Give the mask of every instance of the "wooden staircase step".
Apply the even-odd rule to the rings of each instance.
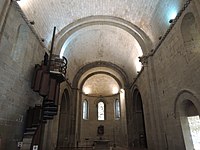
[[[31,136],[35,134],[35,131],[28,131],[30,132],[26,132],[25,131],[24,136],[30,135]]]
[[[44,111],[43,114],[46,115],[52,116],[57,115],[57,111]]]
[[[32,142],[32,138],[23,138],[23,143],[27,143],[27,144]]]
[[[30,128],[26,128],[26,132],[35,131],[37,130],[37,127],[34,127]]]
[[[43,118],[43,120],[52,120],[53,118],[53,116],[44,115]]]
[[[58,108],[57,107],[53,107],[47,106],[49,107],[44,107],[43,110],[46,111],[57,111]]]

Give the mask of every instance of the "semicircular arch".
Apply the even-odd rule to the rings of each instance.
[[[138,27],[130,22],[127,21],[121,18],[110,16],[90,16],[78,20],[65,27],[56,35],[55,48],[57,50],[56,53],[59,53],[62,49],[63,45],[65,47],[68,40],[72,35],[82,29],[90,26],[99,25],[105,25],[114,26],[120,28],[124,30],[133,36],[138,42],[141,47],[143,54],[147,54],[148,53],[148,49],[151,49],[152,47],[152,43],[149,37]]]
[[[199,116],[200,114],[200,101],[198,99],[191,91],[187,90],[183,90],[179,92],[175,100],[174,106],[174,110],[175,118],[177,118],[177,116],[178,116],[180,112],[178,111],[180,111],[179,108],[184,102],[184,101],[188,101],[192,102],[196,109],[197,109]]]
[[[86,65],[79,70],[75,76],[72,83],[73,87],[75,87],[80,89],[82,87],[85,80],[92,75],[102,72],[108,74],[116,80],[121,87],[128,87],[129,82],[126,74],[121,68],[116,65],[109,62],[99,61],[98,61]],[[98,68],[99,67],[104,67],[108,69],[108,70],[104,71],[99,71],[98,69],[95,71],[89,73],[84,77],[82,76],[90,70],[94,68]],[[118,75],[114,75],[114,74],[109,72],[109,70],[111,70],[115,72]],[[84,78],[81,78],[82,77]]]

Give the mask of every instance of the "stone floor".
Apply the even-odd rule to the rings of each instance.
[[[145,148],[135,148],[131,149],[119,147],[115,147],[117,148],[113,148],[112,150],[148,150]]]
[[[90,146],[86,147],[77,147],[79,148],[75,147],[71,148],[73,147],[68,148],[70,147],[66,148],[68,147],[58,148],[55,150],[146,150],[148,149],[142,148],[134,148],[130,149],[121,147],[116,146],[118,147],[111,147],[107,146],[109,147],[104,146],[100,147],[102,146],[91,147],[93,146]]]
[[[59,148],[55,150],[146,150],[148,149],[143,149],[133,148],[135,149],[122,148],[118,147],[114,148],[111,147],[107,148],[99,148],[101,147],[97,148],[87,147],[89,148]]]
[[[99,147],[98,148],[94,148],[94,150],[148,150],[144,148],[137,148],[131,149],[119,147],[114,147],[116,148],[112,147],[107,147],[109,148],[101,147],[103,148]]]

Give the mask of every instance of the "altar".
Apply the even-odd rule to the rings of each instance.
[[[109,148],[111,144],[110,145],[111,141],[110,140],[100,139],[92,141],[95,142],[92,144],[96,147],[94,148]]]
[[[100,150],[105,149],[103,150],[107,149],[110,149],[111,143],[111,141],[103,138],[102,137],[104,134],[104,125],[99,125],[97,129],[97,135],[100,137],[97,139],[93,140],[93,147],[95,147],[95,149],[102,149]]]

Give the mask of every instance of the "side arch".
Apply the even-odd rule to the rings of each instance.
[[[61,97],[60,108],[59,122],[58,129],[57,148],[62,147],[66,147],[70,146],[71,141],[70,137],[71,133],[70,129],[71,123],[70,118],[71,120],[70,115],[70,97],[69,93],[67,89],[64,89],[64,90]]]
[[[129,133],[129,146],[131,149],[136,148],[147,148],[147,144],[146,129],[145,121],[144,116],[143,103],[142,98],[140,92],[137,87],[134,87],[132,90],[132,104],[131,102],[132,107],[130,119],[131,122],[130,123],[132,127],[133,128],[131,133]]]
[[[184,145],[186,150],[197,149],[195,148],[199,147],[199,139],[195,138],[200,136],[200,132],[198,129],[200,126],[200,121],[199,117],[200,113],[200,103],[197,97],[190,91],[186,90],[182,90],[178,95],[176,98],[174,107],[175,118],[179,120],[182,129],[182,133],[184,141]]]
[[[176,119],[179,115],[179,109],[178,111],[179,105],[180,107],[182,103],[187,100],[191,101],[197,109],[199,116],[200,114],[200,102],[196,96],[195,95],[195,94],[188,90],[183,90],[179,92],[175,100],[174,107],[174,114]]]

